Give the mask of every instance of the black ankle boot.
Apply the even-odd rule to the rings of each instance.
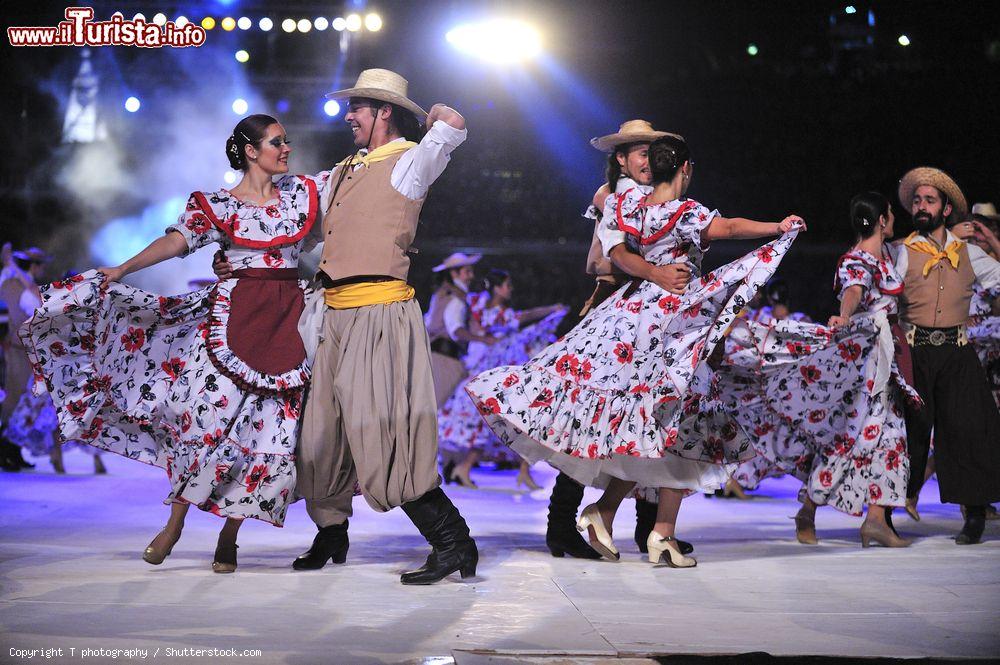
[[[0,441],[0,468],[6,471],[19,471],[25,468],[34,468],[35,464],[31,464],[24,460],[20,446],[13,443],[3,437]]]
[[[647,542],[648,536],[652,531],[656,520],[657,504],[636,497],[636,526],[634,532],[634,540],[640,552],[644,553],[648,553]],[[692,544],[686,541],[675,539],[682,555],[686,555],[692,553],[694,549]]]
[[[981,538],[985,527],[985,506],[966,506],[966,517],[964,525],[961,531],[955,539],[957,544],[964,545],[977,544],[981,542]]]
[[[576,558],[597,560],[603,558],[587,542],[576,529],[577,512],[582,501],[584,492],[583,486],[561,471],[557,476],[550,499],[546,537],[546,545],[554,557],[562,558],[566,555]]]
[[[320,527],[311,547],[293,561],[293,570],[317,570],[323,568],[329,559],[338,564],[345,563],[349,547],[348,528],[348,519],[341,524]]]
[[[423,566],[416,570],[403,573],[401,583],[409,585],[421,585],[432,584],[455,572],[460,572],[462,578],[475,577],[478,560],[478,552],[475,542],[470,536],[468,527],[458,510],[439,487],[414,500],[403,504],[402,508],[407,515],[432,547],[432,551]]]

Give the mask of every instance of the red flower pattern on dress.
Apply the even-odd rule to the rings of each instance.
[[[822,373],[819,369],[812,365],[808,365],[800,367],[800,373],[807,383],[812,383],[821,379]]]
[[[56,341],[50,345],[49,349],[53,356],[58,357],[62,356],[66,354],[66,349],[64,344],[60,341]]]
[[[554,397],[552,390],[545,388],[538,394],[530,405],[530,408],[548,407],[552,405]]]
[[[501,407],[499,401],[495,398],[491,397],[481,402],[477,405],[479,412],[485,415],[493,415],[501,413]]]
[[[179,358],[174,357],[163,363],[162,362],[161,367],[166,374],[170,377],[171,382],[176,381],[186,363]]]
[[[615,357],[618,362],[624,364],[633,362],[633,349],[632,345],[626,342],[618,342],[615,347],[614,352]]]
[[[204,213],[200,212],[195,212],[189,216],[184,225],[193,233],[199,235],[207,233],[212,227],[212,223]]]
[[[503,387],[507,388],[511,387],[517,384],[520,380],[517,374],[512,373],[506,377],[503,383]]]
[[[269,470],[266,464],[259,464],[254,465],[247,477],[247,493],[252,493],[257,489],[258,485],[267,482]]]
[[[274,205],[270,205],[265,207],[265,212],[268,216],[272,218],[276,218],[280,217],[280,212],[278,206]]]
[[[868,440],[873,440],[880,434],[881,428],[877,425],[870,425],[864,428],[864,438]]]
[[[555,368],[556,372],[561,376],[565,376],[569,374],[572,376],[576,376],[579,368],[579,362],[575,355],[565,354],[556,361]]]
[[[278,268],[284,266],[284,260],[280,249],[276,248],[266,251],[263,257],[263,260],[266,265],[271,268]]]
[[[837,345],[841,356],[845,361],[853,362],[859,359],[861,355],[861,347],[856,342],[848,341]]]
[[[130,353],[134,353],[140,350],[145,343],[146,335],[144,328],[136,328],[130,326],[127,333],[121,336],[121,340],[126,351]]]
[[[819,474],[819,478],[820,484],[824,487],[831,487],[833,480],[833,473],[829,470],[824,470]]]
[[[871,501],[879,501],[882,496],[882,490],[877,484],[873,483],[869,485],[869,494]]]

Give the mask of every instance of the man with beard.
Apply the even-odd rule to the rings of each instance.
[[[591,145],[602,152],[608,154],[607,183],[601,186],[594,195],[592,204],[582,216],[595,222],[594,233],[587,259],[587,273],[595,277],[597,286],[577,316],[567,315],[555,333],[560,336],[580,323],[591,310],[596,308],[632,278],[652,281],[671,293],[683,294],[690,277],[690,270],[683,264],[655,266],[647,262],[638,254],[628,251],[624,244],[617,246],[610,260],[605,257],[595,229],[602,219],[605,200],[612,193],[621,194],[633,188],[642,187],[648,190],[652,180],[648,162],[648,148],[651,141],[670,134],[655,130],[646,120],[631,120],[622,124],[617,133],[591,139]],[[600,559],[601,555],[591,548],[576,530],[576,515],[583,498],[584,487],[561,471],[557,476],[550,500],[546,537],[546,543],[553,556],[561,557],[567,554],[577,558]],[[647,537],[655,522],[656,502],[643,500],[641,491],[637,491],[635,540],[641,551],[645,553]],[[692,551],[690,544],[679,541],[684,555]]]
[[[986,289],[1000,288],[1000,264],[978,247],[959,240],[945,226],[949,220],[964,220],[967,210],[966,199],[955,182],[944,171],[922,166],[907,173],[899,183],[900,204],[910,209],[916,231],[896,247],[896,268],[905,279],[900,318],[912,351],[914,386],[925,403],[922,409],[909,409],[906,419],[908,452],[911,462],[908,490],[908,513],[922,487],[932,430],[941,502],[959,503],[965,508],[966,520],[955,541],[959,544],[978,544],[985,526],[985,506],[1000,498],[1000,415],[990,393],[986,375],[972,346],[968,344],[965,326],[975,283]]]

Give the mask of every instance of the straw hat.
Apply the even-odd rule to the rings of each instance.
[[[650,122],[639,119],[627,121],[621,125],[617,133],[591,139],[591,145],[601,151],[609,154],[613,152],[617,146],[630,143],[647,143],[666,136],[673,136],[683,140],[681,136],[667,132],[654,130]]]
[[[436,273],[447,270],[474,265],[482,258],[482,254],[467,255],[458,251],[449,256],[440,264],[431,270]]]
[[[898,193],[900,203],[905,209],[910,210],[914,191],[920,186],[929,185],[934,187],[947,196],[952,206],[952,213],[945,219],[946,223],[952,223],[965,220],[968,210],[967,202],[961,190],[952,178],[941,170],[931,167],[917,167],[906,173],[900,181]]]
[[[349,99],[353,97],[361,97],[374,99],[398,105],[414,113],[420,119],[427,117],[427,112],[414,102],[408,98],[408,83],[406,79],[394,72],[384,69],[368,69],[361,72],[356,83],[353,87],[332,92],[325,96],[330,99]]]
[[[38,247],[31,247],[30,249],[14,251],[13,256],[15,259],[37,263],[46,263],[50,261],[52,257]]]
[[[1000,214],[998,214],[996,207],[993,203],[987,202],[989,203],[977,203],[972,206],[971,214],[976,215],[980,215],[996,221],[1000,221]]]

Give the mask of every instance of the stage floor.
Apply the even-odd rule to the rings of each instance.
[[[294,573],[288,564],[309,544],[315,531],[301,504],[293,506],[283,530],[252,521],[240,535],[239,570],[235,575],[214,575],[210,569],[219,518],[192,510],[182,539],[164,564],[155,568],[141,561],[141,552],[166,519],[166,482],[161,471],[106,454],[110,476],[92,476],[90,458],[77,450],[66,454],[67,476],[54,476],[46,459],[33,472],[0,475],[0,638],[3,662],[23,662],[12,649],[63,649],[50,663],[79,661],[82,649],[139,649],[173,662],[252,663],[551,663],[606,662],[621,657],[638,664],[655,655],[766,653],[790,656],[981,658],[1000,656],[1000,522],[988,522],[985,544],[958,548],[951,539],[962,524],[957,506],[939,504],[933,480],[922,495],[920,524],[899,515],[896,527],[918,540],[909,549],[860,548],[859,519],[821,508],[817,522],[821,545],[804,547],[794,541],[795,480],[768,481],[750,502],[692,496],[683,503],[679,534],[696,545],[697,569],[677,570],[646,563],[632,543],[633,503],[625,503],[615,526],[621,563],[552,558],[543,545],[547,498],[555,474],[540,464],[534,474],[546,489],[531,493],[514,492],[514,472],[474,472],[481,490],[446,488],[469,522],[482,554],[478,578],[466,584],[455,578],[430,587],[403,587],[398,573],[423,561],[428,548],[401,511],[377,515],[356,497],[348,564],[310,573]],[[184,656],[183,649],[260,650],[245,658]]]

